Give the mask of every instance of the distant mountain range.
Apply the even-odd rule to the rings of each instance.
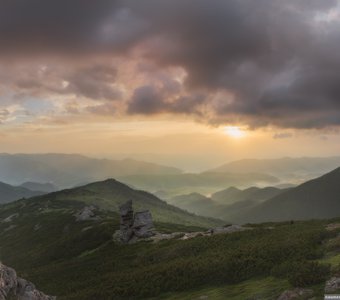
[[[32,191],[37,191],[45,193],[50,193],[58,190],[58,187],[50,183],[46,183],[30,182],[26,182],[22,184],[21,183],[20,187],[23,187]]]
[[[325,175],[300,185],[246,210],[247,211],[239,212],[232,219],[239,222],[259,222],[272,221],[295,220],[300,220],[340,217],[340,168],[339,168]]]
[[[304,157],[300,158],[290,158],[268,159],[245,159],[231,162],[207,171],[207,172],[236,173],[241,173],[258,172],[272,175],[281,179],[282,180],[287,180],[292,183],[297,182],[302,182],[306,180],[311,179],[331,171],[335,167],[340,165],[340,157],[326,157],[322,158],[310,157]]]
[[[35,196],[40,195],[44,192],[38,191],[33,191],[24,187],[19,187],[11,186],[11,185],[0,182],[0,204],[8,203],[22,198],[29,198]]]
[[[152,174],[156,175],[173,174],[180,174],[182,171],[176,168],[168,167],[155,164],[137,161],[130,159],[120,160],[96,159],[76,154],[0,154],[0,181],[6,182],[16,186],[28,181],[32,182],[49,182],[59,187],[71,187],[82,183],[86,183],[113,177],[143,174]]]
[[[156,175],[135,175],[119,177],[117,178],[121,181],[137,188],[147,190],[151,192],[157,192],[164,191],[163,195],[171,196],[185,193],[196,192],[207,194],[223,188],[227,186],[235,186],[246,187],[254,185],[271,185],[276,184],[280,181],[276,177],[261,173],[245,173],[241,174],[233,173],[209,173],[196,174],[188,174]]]

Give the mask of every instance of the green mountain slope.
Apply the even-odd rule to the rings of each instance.
[[[212,298],[216,290],[223,291],[224,286],[228,292],[224,295],[233,296],[238,300],[257,296],[261,299],[276,299],[283,290],[292,287],[288,282],[288,275],[283,273],[276,279],[263,279],[261,287],[255,288],[260,278],[268,278],[277,269],[288,266],[293,268],[289,275],[297,270],[309,260],[322,257],[324,241],[327,236],[323,222],[310,222],[290,224],[271,224],[271,230],[266,225],[257,226],[250,230],[231,234],[197,238],[189,240],[171,240],[158,243],[143,242],[130,245],[115,244],[112,240],[112,234],[118,228],[119,218],[115,212],[101,210],[97,212],[98,220],[77,222],[72,214],[85,205],[81,202],[68,200],[49,200],[43,201],[39,197],[28,200],[16,202],[0,207],[0,261],[15,268],[20,275],[35,283],[38,288],[49,294],[57,295],[59,300],[82,300],[105,299],[125,300],[140,299],[162,299],[175,294],[171,299],[183,299],[176,293],[181,292],[189,295],[184,299],[195,299],[190,297],[198,290],[198,297],[202,295],[199,291],[206,287]],[[174,224],[155,222],[156,228],[162,232],[191,231],[198,229]],[[3,221],[14,215],[10,221]],[[239,290],[242,285],[246,289]]]
[[[11,185],[0,182],[0,204],[8,203],[22,198],[27,198],[35,196],[40,195],[43,193],[38,191],[33,191],[23,187],[19,187],[11,186]]]
[[[255,222],[272,221],[304,219],[323,218],[330,218],[340,216],[340,168],[339,168],[323,176],[305,183],[295,188],[289,190],[252,208],[245,212],[235,215],[234,220],[245,222]]]
[[[62,201],[66,201],[83,203],[87,205],[94,205],[100,209],[118,212],[118,206],[129,200],[133,200],[134,210],[150,210],[155,221],[173,223],[177,224],[199,226],[208,228],[224,223],[221,221],[201,217],[191,214],[176,207],[170,205],[151,194],[143,191],[135,190],[124,184],[112,179],[93,183],[83,186],[71,189],[64,190],[34,198],[34,200],[41,204],[46,203]]]

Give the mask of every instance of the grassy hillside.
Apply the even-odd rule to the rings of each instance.
[[[325,222],[310,222],[271,224],[265,224],[244,232],[208,237],[200,237],[189,240],[171,240],[158,243],[142,242],[131,245],[119,245],[112,242],[112,234],[118,227],[118,216],[115,212],[99,211],[100,220],[76,222],[73,213],[84,205],[80,202],[67,200],[51,200],[46,202],[36,199],[14,203],[0,207],[0,221],[15,213],[20,214],[8,223],[0,222],[0,259],[6,264],[14,267],[20,275],[35,283],[38,288],[49,294],[57,295],[59,300],[128,299],[193,299],[192,295],[220,295],[224,291],[233,299],[247,299],[256,295],[265,296],[260,299],[274,299],[284,290],[296,284],[292,275],[297,274],[302,265],[309,265],[312,260],[320,259],[324,256],[323,241],[331,236],[324,229]],[[155,222],[156,228],[162,232],[193,231],[200,228]],[[320,277],[306,277],[308,287],[324,281],[329,272],[323,273],[324,267],[319,265],[311,270]],[[238,287],[244,288],[241,292]]]
[[[28,198],[33,196],[37,196],[43,193],[39,191],[33,191],[23,187],[17,187],[13,186],[0,182],[0,204],[8,203],[22,198]]]
[[[340,216],[340,203],[339,199],[340,191],[340,168],[339,168],[323,176],[305,183],[295,188],[293,188],[246,211],[235,215],[234,220],[245,222],[258,222],[271,221],[294,220],[330,218]]]
[[[197,216],[170,205],[151,194],[143,191],[135,190],[124,184],[112,179],[93,183],[83,186],[71,189],[64,190],[45,195],[40,196],[33,199],[39,203],[49,206],[49,203],[52,203],[61,201],[78,202],[87,205],[94,205],[102,210],[107,210],[117,212],[120,205],[129,200],[133,200],[133,205],[135,210],[142,210],[149,209],[153,216],[154,220],[161,222],[166,222],[185,225],[201,226],[207,228],[224,224],[223,222],[215,219]]]

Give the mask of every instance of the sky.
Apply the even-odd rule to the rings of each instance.
[[[0,0],[0,152],[42,153],[47,152],[82,153],[93,156],[115,158],[132,157],[179,166],[189,170],[199,170],[235,159],[248,158],[269,158],[287,156],[327,156],[340,154],[340,35],[339,0],[145,0],[141,1],[109,0],[84,1],[80,0]]]

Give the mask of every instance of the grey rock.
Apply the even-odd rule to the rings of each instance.
[[[133,235],[133,231],[132,229],[134,221],[132,203],[131,199],[119,207],[120,215],[120,235],[119,237],[122,243],[128,243],[131,239]]]
[[[150,212],[151,211],[144,211],[142,212],[137,212],[134,217],[133,230],[134,235],[135,235],[139,238],[147,238],[153,236],[153,223],[152,216]]]
[[[114,241],[118,241],[122,243],[132,243],[136,242],[140,239],[144,239],[149,238],[154,235],[153,230],[153,224],[151,212],[147,211],[138,212],[134,214],[132,206],[132,201],[130,200],[125,203],[119,207],[120,215],[120,230],[115,232],[113,237]]]
[[[83,221],[94,220],[98,220],[99,218],[99,217],[95,215],[95,213],[96,207],[92,206],[87,206],[82,209],[75,214],[74,216],[76,217],[76,221]]]
[[[331,279],[326,282],[325,287],[325,293],[333,293],[340,290],[340,278],[338,277],[332,277]]]
[[[252,228],[243,227],[239,225],[229,225],[231,226],[222,227],[218,227],[211,230],[212,234],[218,234],[231,233],[236,232],[243,231],[251,229]]]
[[[11,222],[16,218],[20,216],[18,215],[20,214],[17,213],[13,214],[2,220],[2,223],[7,223]]]
[[[36,289],[33,283],[21,278],[17,277],[15,270],[4,265],[0,262],[0,300],[7,300],[10,296],[10,299],[23,300],[56,300],[56,297],[46,295],[42,292]]]
[[[313,296],[313,290],[309,289],[300,288],[296,288],[293,290],[287,290],[282,293],[277,300],[293,300],[297,299],[301,300],[304,299],[308,300],[309,299]]]

